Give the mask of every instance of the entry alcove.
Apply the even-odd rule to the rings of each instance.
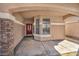
[[[50,40],[51,40],[51,26],[50,28],[51,24],[51,20],[49,20],[53,18],[52,17],[44,16],[38,16],[34,17],[34,32],[33,36],[34,34],[34,39],[37,40],[43,41]]]

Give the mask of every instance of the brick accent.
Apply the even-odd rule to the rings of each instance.
[[[0,55],[11,55],[12,54],[11,49],[14,39],[13,36],[13,21],[12,21],[8,19],[4,20],[5,19],[0,19]]]

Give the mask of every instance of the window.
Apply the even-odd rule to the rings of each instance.
[[[39,34],[40,30],[40,20],[38,19],[36,19],[36,34]]]
[[[50,34],[50,19],[43,19],[43,34]]]
[[[35,34],[39,34],[48,35],[50,34],[50,19],[48,18],[43,18],[41,26],[40,23],[40,17],[39,19],[35,19],[35,23],[34,28],[35,29],[34,32]],[[41,30],[40,31],[40,29],[41,29]]]

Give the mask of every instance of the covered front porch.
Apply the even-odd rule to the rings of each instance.
[[[22,55],[30,56],[30,55],[34,56],[38,55],[38,56],[42,55],[43,56],[48,56],[46,55],[50,56],[57,55],[55,56],[66,55],[79,55],[78,53],[79,45],[79,8],[79,4],[0,4],[0,55],[16,55],[14,56],[19,55],[17,56]]]

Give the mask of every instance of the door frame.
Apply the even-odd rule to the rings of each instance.
[[[25,36],[32,36],[33,34],[33,24],[31,23],[26,23],[25,26]],[[26,33],[26,24],[32,24],[32,34],[28,35]]]

